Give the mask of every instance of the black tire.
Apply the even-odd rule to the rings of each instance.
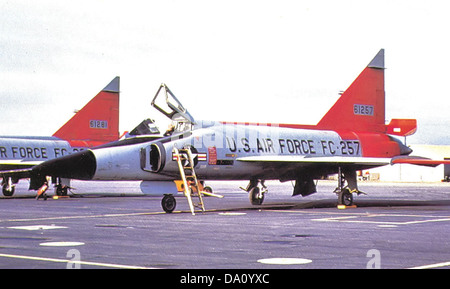
[[[175,210],[176,206],[176,200],[173,195],[164,195],[163,199],[162,199],[161,203],[163,210],[167,213],[171,213]]]
[[[2,187],[2,192],[4,196],[9,197],[13,196],[13,195],[15,191],[15,187],[13,185],[10,190],[7,189],[8,185],[6,182]]]
[[[264,200],[264,193],[261,197],[260,194],[260,189],[257,187],[253,187],[249,192],[249,198],[252,205],[262,205],[262,204]]]
[[[68,188],[69,187],[64,186],[64,187],[61,185],[57,185],[56,190],[56,195],[59,196],[67,196]]]
[[[341,193],[339,194],[338,199],[339,205],[342,205],[349,206],[353,205],[353,195],[350,191],[350,190],[346,188],[347,189],[343,189]]]

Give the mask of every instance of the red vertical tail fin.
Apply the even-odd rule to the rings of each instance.
[[[115,77],[112,81],[78,112],[63,126],[56,132],[53,136],[69,141],[71,146],[80,147],[92,147],[119,139],[119,97],[120,77]]]
[[[317,124],[317,128],[322,129],[341,130],[386,133],[385,118],[385,102],[384,79],[384,49],[381,49],[375,57],[350,86],[341,96],[333,106]]]

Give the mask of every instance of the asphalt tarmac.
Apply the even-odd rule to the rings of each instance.
[[[270,190],[262,206],[251,206],[246,193],[238,188],[247,182],[209,182],[215,193],[225,195],[223,199],[205,198],[206,212],[191,216],[185,198],[178,196],[176,212],[165,214],[160,205],[161,198],[141,195],[138,182],[75,182],[71,184],[76,187],[71,198],[39,200],[33,198],[35,192],[28,192],[26,182],[20,183],[13,198],[0,198],[0,268],[84,268],[233,269],[246,269],[385,268],[450,268],[450,183],[360,183],[360,189],[369,195],[355,196],[356,208],[338,209],[333,191],[336,182],[319,181],[318,193],[309,197],[291,197],[292,183],[266,182]]]

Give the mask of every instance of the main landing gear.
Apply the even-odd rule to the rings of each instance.
[[[240,188],[249,193],[249,199],[251,204],[254,205],[262,205],[265,195],[268,191],[268,190],[264,183],[266,181],[262,180],[251,180],[246,188]]]
[[[13,195],[15,191],[15,185],[17,182],[17,181],[15,182],[11,179],[13,178],[3,178],[2,183],[2,192],[4,196],[9,197],[13,196]]]
[[[338,197],[338,205],[351,206],[353,205],[353,193],[357,193],[357,195],[364,194],[364,193],[358,190],[357,185],[357,180],[356,171],[350,170],[344,170],[339,166],[338,173],[338,187],[334,191]]]
[[[355,169],[338,167],[338,185],[334,191],[338,198],[338,205],[351,206],[354,204],[353,196],[354,192],[358,195],[366,193],[359,190],[357,186],[357,174]],[[249,193],[249,199],[251,204],[256,206],[264,204],[263,203],[265,195],[268,191],[267,186],[265,186],[265,180],[251,179],[246,188],[242,187],[239,188]],[[316,192],[316,185],[312,176],[306,176],[296,179],[293,196],[299,195],[306,196],[310,195]]]

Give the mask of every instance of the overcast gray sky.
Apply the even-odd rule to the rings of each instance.
[[[150,102],[161,82],[165,82],[196,119],[315,124],[337,99],[339,91],[345,90],[382,47],[386,49],[386,118],[418,118],[419,130],[408,143],[450,144],[449,123],[450,42],[448,37],[450,2],[430,0],[322,1],[318,0],[304,1],[233,1],[196,0],[148,1],[122,1],[104,0],[52,1],[0,0],[0,123],[0,135],[51,135],[73,115],[74,109],[79,109],[116,76],[121,76],[120,130],[130,130],[145,117],[155,117],[158,113],[150,107]]]

